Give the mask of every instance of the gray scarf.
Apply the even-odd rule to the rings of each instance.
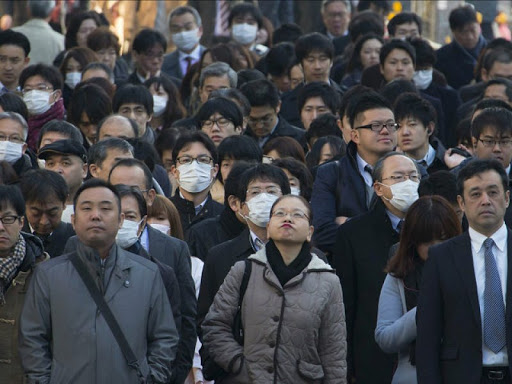
[[[0,304],[1,306],[5,305],[5,299],[4,295],[6,288],[10,283],[15,276],[16,272],[21,265],[23,261],[26,254],[26,245],[25,240],[21,234],[19,234],[19,239],[15,245],[11,255],[5,258],[0,258]]]

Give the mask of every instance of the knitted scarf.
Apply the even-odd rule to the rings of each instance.
[[[0,304],[2,307],[5,303],[4,293],[7,287],[15,276],[16,273],[23,261],[26,253],[26,244],[24,239],[21,233],[17,242],[14,247],[13,251],[11,255],[5,258],[0,258]]]
[[[29,117],[28,122],[29,130],[27,140],[27,144],[29,148],[33,150],[37,153],[37,142],[42,126],[46,123],[54,119],[63,120],[65,116],[64,100],[61,98],[53,104],[49,110],[39,115]]]

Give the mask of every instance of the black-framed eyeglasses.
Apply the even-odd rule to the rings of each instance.
[[[201,123],[202,128],[212,129],[215,123],[219,128],[226,128],[231,122],[232,121],[226,118],[222,117],[217,119],[212,119],[206,120]]]
[[[0,217],[0,222],[2,222],[2,224],[13,224],[16,220],[20,218],[20,216],[8,215],[9,216]]]
[[[510,148],[512,145],[512,139],[495,140],[485,139],[477,139],[485,146],[483,147],[492,148],[498,143],[500,147],[506,148]]]
[[[389,122],[385,123],[378,122],[375,122],[370,124],[356,127],[355,129],[369,129],[373,131],[374,132],[380,132],[384,128],[391,132],[394,132],[401,127],[398,123],[393,123]]]
[[[207,155],[201,155],[196,157],[186,156],[182,156],[177,158],[176,160],[178,164],[183,165],[191,164],[194,160],[198,163],[201,164],[211,164],[213,160],[213,158]]]

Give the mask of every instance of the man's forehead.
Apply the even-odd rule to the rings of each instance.
[[[112,202],[115,195],[109,188],[101,186],[93,187],[82,191],[80,195],[78,196],[77,203],[94,202],[94,203],[105,202]]]
[[[382,107],[384,108],[371,108],[359,113],[356,117],[356,119],[369,120],[385,120],[394,119],[394,115],[392,111],[390,109],[386,108]]]

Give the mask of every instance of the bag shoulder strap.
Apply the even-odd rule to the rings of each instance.
[[[252,267],[252,263],[249,259],[245,259],[245,268],[244,273],[240,287],[239,303],[239,307],[241,307],[244,296],[247,289],[248,283],[251,273]]]
[[[87,268],[77,253],[69,257],[71,261],[96,304],[99,310],[103,316],[114,336],[127,362],[128,366],[136,370],[141,382],[146,382],[141,371],[137,360],[128,342],[117,321],[101,293],[95,283],[91,275],[87,270]]]

